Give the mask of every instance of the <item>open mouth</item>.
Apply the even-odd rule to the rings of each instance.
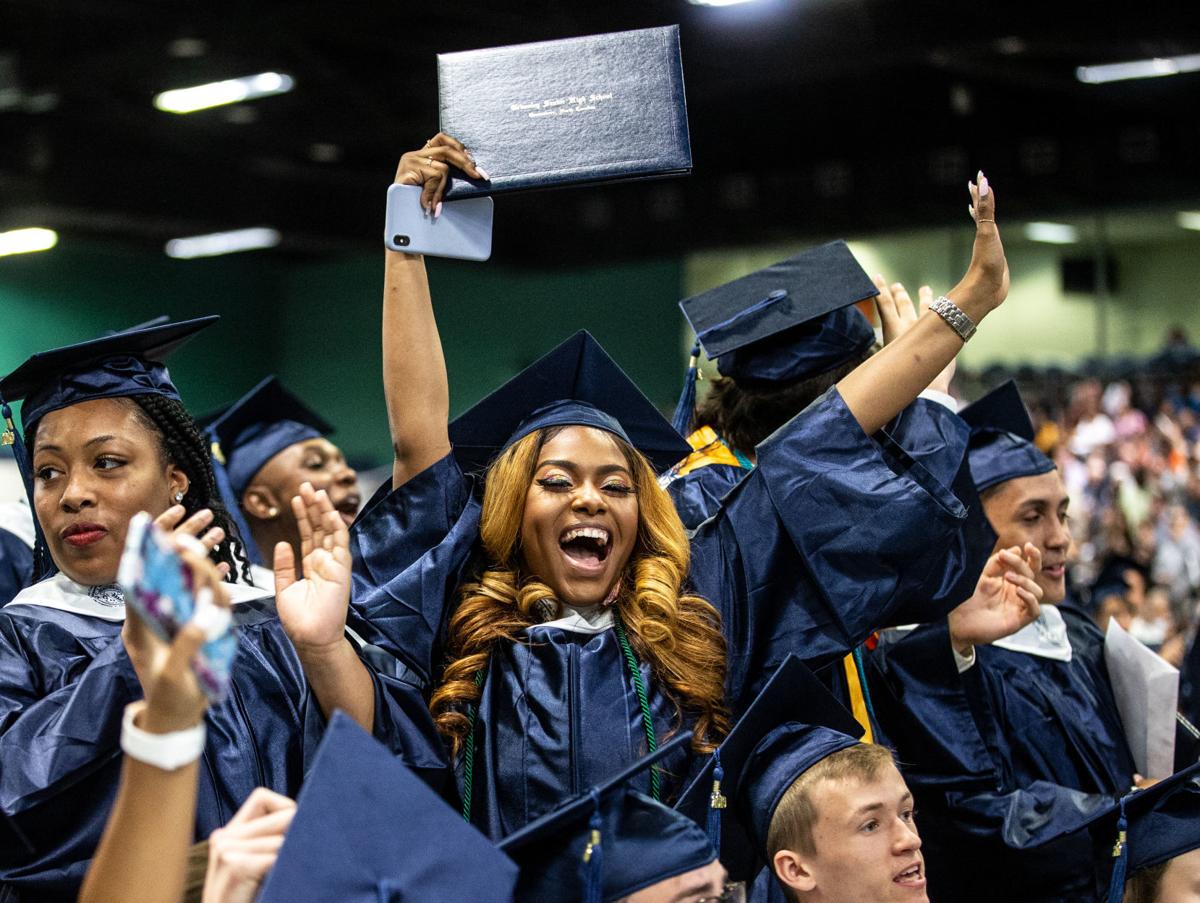
[[[598,573],[603,570],[604,564],[611,550],[612,542],[611,533],[606,528],[589,525],[576,525],[565,530],[560,537],[559,543],[564,555],[573,565],[587,573]]]
[[[923,870],[922,863],[918,861],[903,871],[896,875],[893,879],[894,883],[905,886],[918,887],[923,887],[925,883],[923,875]]]
[[[334,505],[335,510],[338,512],[347,526],[351,525],[354,521],[357,515],[360,502],[360,498],[356,495],[347,497]]]

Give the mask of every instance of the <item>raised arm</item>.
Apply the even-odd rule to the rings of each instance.
[[[433,310],[424,262],[422,256],[386,251],[382,331],[384,383],[394,455],[393,488],[398,487],[447,454],[450,449],[447,427],[449,408],[448,382],[444,357]],[[440,216],[443,195],[452,165],[476,177],[483,177],[459,141],[440,132],[421,149],[403,154],[397,170],[395,183],[423,187],[419,201],[427,216]]]
[[[916,398],[955,357],[962,347],[963,340],[941,317],[923,316],[909,329],[841,380],[836,386],[847,408],[866,434],[874,434]],[[1006,299],[1009,285],[1009,273],[995,218],[995,195],[981,172],[975,183],[969,185],[976,230],[971,262],[965,275],[946,296],[977,325]]]

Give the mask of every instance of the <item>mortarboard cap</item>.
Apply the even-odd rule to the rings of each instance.
[[[708,834],[732,880],[751,880],[765,861],[767,833],[778,800],[802,773],[828,755],[857,743],[863,728],[797,656],[789,653],[705,765],[681,795],[675,807],[709,828]],[[733,811],[723,807],[732,801]]]
[[[516,899],[553,903],[571,901],[616,901],[654,884],[712,863],[718,857],[703,830],[690,818],[629,787],[628,781],[692,739],[690,732],[685,732],[607,781],[506,837],[499,845],[521,868]]]
[[[653,405],[588,332],[579,331],[451,422],[449,433],[456,457],[466,470],[483,467],[500,452],[532,432],[549,426],[580,425],[600,428],[621,437],[645,455],[659,472],[690,454],[691,449]]]
[[[0,381],[0,399],[9,403],[23,399],[22,424],[27,429],[47,413],[87,400],[154,394],[180,399],[163,363],[166,357],[200,331],[220,319],[215,315],[174,323],[168,323],[126,330],[83,342],[35,354]]]
[[[681,301],[680,306],[709,358],[716,359],[720,374],[744,382],[778,383],[796,380],[832,370],[869,349],[875,341],[874,329],[853,305],[879,293],[843,241],[834,241],[814,248],[719,287]]]
[[[240,498],[260,469],[279,452],[296,443],[331,434],[334,430],[330,424],[283,386],[275,375],[263,380],[243,396],[214,417],[206,418],[205,431],[213,443],[214,458],[222,461],[235,495],[234,505],[240,504]]]
[[[384,901],[468,900],[480,903],[511,903],[518,868],[486,838],[441,799],[399,759],[343,713],[336,713],[330,722],[298,798],[298,807],[277,859],[258,898],[259,903],[290,903],[297,900],[361,903]]]
[[[962,410],[959,414],[971,429],[968,450],[968,462],[977,491],[981,492],[1013,479],[1044,474],[1056,469],[1053,461],[1033,445],[1034,428],[1014,380],[1009,380]]]

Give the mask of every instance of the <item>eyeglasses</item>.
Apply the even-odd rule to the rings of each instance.
[[[718,896],[711,896],[698,899],[695,903],[746,903],[746,887],[744,882],[732,882],[725,885],[722,893]]]

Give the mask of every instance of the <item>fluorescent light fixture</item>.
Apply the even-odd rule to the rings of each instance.
[[[294,87],[294,81],[289,75],[272,72],[264,72],[256,75],[161,92],[154,99],[155,107],[164,111],[183,114],[222,105],[288,92]]]
[[[1177,221],[1179,226],[1185,229],[1200,231],[1200,211],[1182,211],[1177,214]]]
[[[165,251],[168,256],[179,259],[216,256],[225,254],[273,247],[279,244],[281,236],[277,230],[265,226],[175,239],[166,242]]]
[[[1025,237],[1033,241],[1056,244],[1071,244],[1078,242],[1078,233],[1076,227],[1066,224],[1043,222],[1030,222],[1025,225],[1024,230]]]
[[[58,236],[54,230],[36,227],[0,232],[0,256],[4,256],[48,250],[52,248],[57,244]]]
[[[1092,84],[1099,84],[1123,80],[1169,76],[1189,72],[1200,71],[1200,53],[1181,56],[1149,59],[1091,66],[1081,66],[1076,69],[1076,77],[1081,82]]]
[[[751,0],[688,0],[694,5],[713,7],[723,7],[736,5],[744,3],[751,2]]]

